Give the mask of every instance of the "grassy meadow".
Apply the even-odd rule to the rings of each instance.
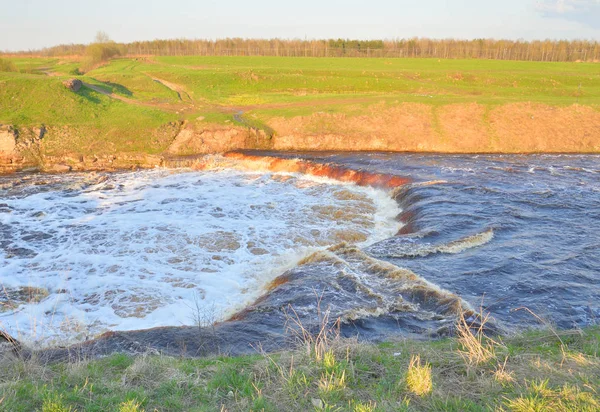
[[[77,124],[114,122],[116,127],[149,122],[153,125],[160,121],[204,116],[214,122],[233,121],[231,112],[239,109],[264,120],[274,116],[290,117],[317,111],[354,112],[369,104],[384,102],[389,106],[403,102],[414,102],[437,106],[458,103],[475,103],[492,106],[520,102],[530,102],[561,106],[577,103],[598,107],[600,100],[600,71],[595,63],[553,63],[476,60],[246,57],[153,57],[135,59],[116,59],[83,75],[79,74],[80,61],[67,59],[29,58],[10,58],[20,72],[0,72],[0,122],[23,125],[52,124]],[[76,95],[61,89],[60,81],[77,76],[83,81],[130,100],[123,102],[86,88]],[[160,82],[161,80],[175,86],[179,91]]]

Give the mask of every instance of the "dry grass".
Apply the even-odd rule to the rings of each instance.
[[[172,367],[169,357],[161,357],[142,355],[133,360],[135,361],[123,372],[121,381],[123,385],[132,386],[154,387],[159,386],[161,382],[168,381],[176,381],[180,382],[186,379],[179,369]]]
[[[433,387],[431,366],[428,362],[422,365],[420,355],[412,355],[406,375],[406,385],[408,390],[412,393],[419,396],[423,396],[431,393]]]
[[[306,353],[309,357],[313,357],[316,361],[323,361],[327,353],[331,351],[340,341],[340,318],[333,322],[330,321],[330,310],[322,310],[321,305],[322,295],[318,295],[315,291],[316,301],[316,316],[318,321],[316,325],[309,326],[304,324],[295,309],[290,305],[285,312],[286,320],[285,328],[287,333],[292,339],[296,343],[301,347],[305,348]]]
[[[484,315],[481,311],[476,320],[469,323],[465,317],[465,313],[461,312],[458,316],[458,320],[456,326],[456,330],[457,340],[461,348],[459,352],[461,355],[470,366],[476,366],[495,358],[495,347],[499,345],[496,341],[486,336],[484,332],[485,328],[485,324],[489,321],[489,313]]]
[[[131,401],[124,402],[120,405],[119,410],[119,412],[144,412],[144,409],[141,408],[141,404],[134,400],[129,400]]]
[[[514,372],[507,370],[506,366],[508,359],[507,355],[503,363],[498,363],[495,370],[493,374],[495,380],[502,385],[508,385],[514,382]]]
[[[542,381],[532,382],[527,384],[527,392],[523,395],[515,399],[506,399],[505,403],[512,412],[560,412],[567,411],[594,412],[600,410],[600,403],[591,392],[582,392],[579,388],[566,384],[560,388],[551,388],[547,379]]]
[[[69,412],[73,411],[73,408],[69,406],[65,406],[62,397],[53,393],[52,395],[47,397],[44,401],[41,408],[42,412]]]
[[[377,409],[377,403],[371,401],[367,403],[358,403],[354,405],[353,406],[352,411],[355,412],[375,412]]]
[[[455,338],[438,341],[417,342],[409,340],[379,345],[358,343],[356,339],[343,339],[336,321],[331,321],[327,310],[321,310],[318,298],[318,322],[304,326],[298,313],[289,308],[289,333],[296,345],[295,349],[282,352],[230,358],[180,359],[157,355],[135,356],[116,355],[100,360],[81,360],[74,364],[46,365],[35,359],[0,358],[0,410],[47,410],[53,412],[99,410],[130,412],[161,410],[285,411],[312,410],[370,412],[381,411],[430,410],[599,411],[600,363],[599,354],[600,329],[594,328],[573,333],[530,332],[523,336],[506,337],[499,343],[483,336],[483,326],[459,317],[462,332]]]
[[[327,371],[322,374],[320,379],[317,383],[320,392],[326,393],[331,392],[335,390],[342,389],[346,388],[346,380],[345,371],[342,371],[341,376],[336,376],[336,372],[327,372]]]

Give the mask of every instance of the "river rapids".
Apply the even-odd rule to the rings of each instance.
[[[221,345],[264,343],[285,335],[290,319],[308,324],[327,318],[339,320],[343,334],[377,340],[406,336],[431,337],[450,333],[458,313],[490,312],[494,327],[508,330],[537,325],[542,321],[565,328],[593,324],[600,315],[600,156],[466,156],[456,155],[301,153],[253,153],[201,159],[193,169],[162,169],[132,172],[53,175],[33,174],[0,177],[0,329],[22,341],[39,346],[57,346],[89,341],[106,332],[145,333],[135,339],[141,345],[178,338],[148,336],[153,329],[165,333],[202,327],[222,328]]]

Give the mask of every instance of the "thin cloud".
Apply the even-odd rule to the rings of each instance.
[[[600,28],[600,0],[541,0],[536,3],[536,9],[543,17],[563,19],[578,22],[593,28]]]
[[[600,6],[600,0],[542,0],[537,2],[536,7],[539,11],[549,13],[564,14],[578,12],[587,12],[594,9],[598,10]]]

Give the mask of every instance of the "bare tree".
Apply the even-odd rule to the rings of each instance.
[[[97,43],[102,44],[111,42],[111,40],[107,33],[103,31],[98,31],[96,34],[95,38],[94,43]]]
[[[592,61],[600,59],[600,42],[592,40],[535,40],[531,41],[494,39],[439,39],[417,38],[381,40],[324,39],[320,40],[300,39],[253,39],[231,38],[212,40],[169,39],[124,43],[114,43],[105,32],[99,31],[92,45],[75,44],[58,46],[41,50],[33,50],[15,54],[49,56],[74,55],[89,55],[92,51],[97,54],[99,45],[106,46],[110,51],[108,58],[117,55],[127,56],[150,55],[196,55],[203,56],[234,55],[281,56],[298,57],[302,56],[317,57],[376,57],[391,58],[395,57],[436,58],[471,58],[505,60],[548,61]],[[103,60],[107,58],[107,53],[103,52]]]

